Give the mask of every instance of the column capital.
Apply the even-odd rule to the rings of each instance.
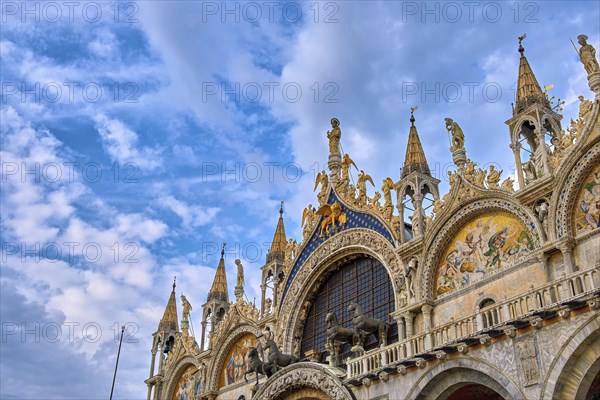
[[[425,314],[431,314],[433,307],[432,306],[428,304],[424,304],[421,308],[422,313]]]
[[[401,315],[406,321],[407,322],[412,322],[415,316],[415,313],[411,311],[405,311],[401,313]]]
[[[520,142],[515,142],[510,144],[510,148],[514,151],[512,152],[516,152],[520,151],[520,150],[522,146]]]
[[[571,253],[573,249],[575,246],[575,241],[571,238],[565,238],[565,239],[558,243],[557,243],[556,247],[564,254],[565,253]]]

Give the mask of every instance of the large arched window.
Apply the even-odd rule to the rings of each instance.
[[[327,312],[334,312],[340,324],[348,328],[353,328],[353,315],[347,309],[350,302],[357,301],[368,316],[383,320],[391,325],[388,334],[388,344],[398,339],[397,325],[390,315],[394,310],[394,298],[393,287],[385,267],[377,260],[364,256],[347,263],[331,274],[318,290],[310,309],[304,327],[301,345],[301,357],[305,357],[306,352],[313,350],[325,352],[327,324],[325,320]],[[365,350],[377,347],[377,341],[373,335],[369,335],[365,344]],[[350,351],[351,345],[347,344],[342,350],[342,354]]]

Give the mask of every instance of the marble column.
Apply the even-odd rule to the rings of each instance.
[[[510,146],[513,151],[516,163],[517,179],[518,179],[519,187],[520,189],[524,188],[525,185],[524,174],[522,166],[522,162],[520,152],[521,148],[521,144],[519,142],[515,142],[510,145]]]
[[[428,304],[424,304],[421,309],[423,316],[423,329],[426,334],[425,339],[425,346],[426,350],[433,348],[433,343],[431,331],[432,325],[432,311],[433,307]]]

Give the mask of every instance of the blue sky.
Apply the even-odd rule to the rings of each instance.
[[[260,270],[277,221],[280,200],[284,200],[287,236],[301,239],[300,216],[305,205],[317,202],[313,191],[314,175],[326,165],[328,120],[334,116],[341,120],[343,150],[378,183],[388,176],[397,181],[404,158],[411,106],[419,105],[416,124],[433,173],[442,179],[441,192],[448,190],[443,176],[451,161],[443,119],[451,116],[465,131],[468,156],[482,165],[496,164],[510,175],[513,162],[505,121],[510,117],[518,66],[517,37],[526,32],[525,52],[541,85],[555,84],[551,93],[565,99],[563,129],[576,114],[579,94],[590,97],[583,69],[569,40],[584,32],[597,50],[600,42],[599,4],[591,1],[503,2],[378,2],[356,1],[265,4],[258,2],[208,2],[77,2],[73,6],[57,3],[3,1],[0,45],[2,92],[1,112],[2,220],[0,397],[4,399],[95,399],[108,397],[117,348],[114,333],[124,323],[131,332],[123,346],[115,398],[145,399],[152,333],[156,329],[176,274],[178,286],[194,307],[192,317],[198,332],[201,310],[216,267],[220,242],[227,242],[227,266],[231,289],[235,278],[234,258],[241,258],[246,268],[247,297],[259,299]]]

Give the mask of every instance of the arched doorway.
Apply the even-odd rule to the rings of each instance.
[[[588,337],[579,344],[564,365],[557,381],[554,393],[554,398],[571,398],[577,400],[600,400],[600,331],[592,331]]]
[[[342,382],[340,372],[335,368],[324,365],[311,362],[300,362],[284,368],[276,373],[263,384],[259,387],[258,391],[254,394],[253,398],[264,400],[357,400],[351,391]]]
[[[423,400],[467,400],[474,399],[479,400],[483,399],[490,400],[527,400],[517,385],[500,371],[480,359],[465,357],[444,362],[435,366],[427,373],[421,379],[413,388],[407,397],[408,399]]]
[[[329,400],[328,395],[322,391],[318,389],[312,388],[304,388],[282,395],[281,400]]]
[[[492,389],[481,384],[469,383],[464,385],[457,385],[459,388],[453,387],[449,388],[446,392],[441,395],[437,400],[483,400],[481,399],[490,400],[505,400],[502,396]]]

